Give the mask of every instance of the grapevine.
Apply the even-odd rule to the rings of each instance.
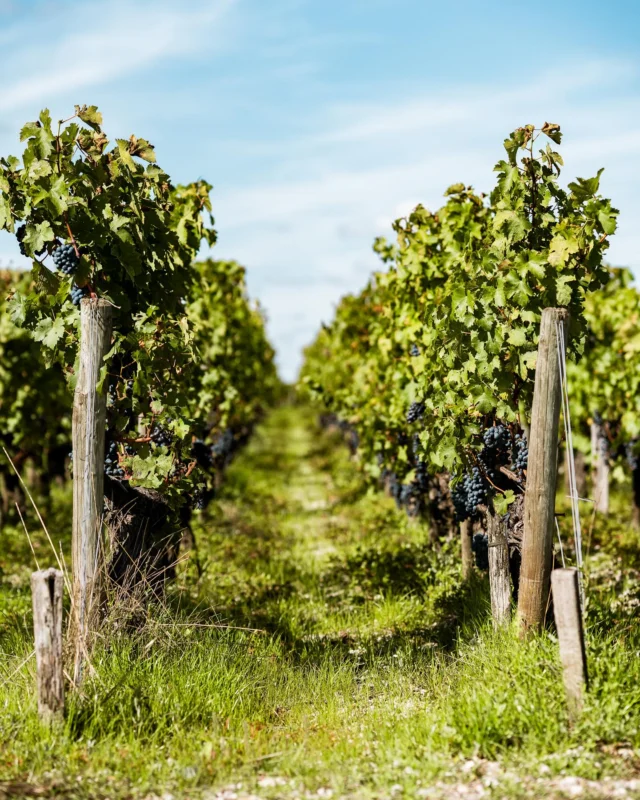
[[[8,307],[14,324],[30,332],[48,366],[59,365],[72,389],[78,369],[79,306],[85,297],[100,297],[113,305],[113,337],[100,380],[108,394],[105,475],[109,525],[124,525],[117,509],[137,502],[142,510],[179,531],[168,512],[209,498],[207,470],[221,470],[248,436],[261,411],[280,388],[259,309],[251,307],[244,287],[244,270],[231,262],[193,262],[201,243],[215,244],[209,185],[203,181],[177,187],[156,163],[155,150],[148,140],[132,136],[110,145],[97,107],[83,106],[71,117],[55,126],[47,110],[20,131],[25,147],[22,160],[12,157],[0,159],[0,225],[16,234],[23,253],[33,260],[30,284],[13,294]],[[210,458],[194,453],[195,441],[206,442]],[[224,436],[224,452],[216,461],[215,447],[219,433]],[[125,541],[134,531],[120,531]]]
[[[603,257],[616,226],[618,210],[598,194],[600,175],[570,182],[567,191],[558,184],[563,160],[554,147],[562,142],[559,126],[546,123],[540,128],[529,125],[514,131],[504,143],[506,158],[496,164],[497,184],[489,196],[478,195],[462,183],[449,187],[444,205],[433,214],[420,205],[407,217],[396,221],[397,245],[389,246],[377,239],[374,247],[389,269],[375,274],[360,295],[344,298],[332,323],[321,330],[315,343],[308,348],[300,382],[302,392],[355,427],[360,439],[360,460],[374,480],[386,470],[411,480],[416,458],[433,474],[447,471],[453,475],[454,501],[461,519],[495,503],[502,513],[524,488],[528,452],[523,437],[531,407],[539,322],[544,307],[565,305],[571,312],[569,356],[575,359],[583,349],[588,329],[584,311],[585,298],[609,280]],[[413,455],[400,443],[400,434],[419,420],[420,427]]]

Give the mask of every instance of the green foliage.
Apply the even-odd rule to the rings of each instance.
[[[198,359],[199,369],[191,386],[195,417],[210,436],[227,428],[240,432],[250,427],[275,400],[280,388],[274,361],[275,354],[266,337],[263,315],[258,305],[252,305],[247,296],[244,267],[233,261],[215,261],[210,259],[194,264],[195,275],[186,312],[194,333],[194,350]]]
[[[14,323],[31,331],[48,364],[60,363],[72,389],[77,375],[79,314],[68,296],[73,283],[113,304],[114,335],[101,380],[109,387],[108,438],[118,443],[120,465],[133,485],[160,489],[177,505],[199,480],[192,451],[192,440],[202,435],[202,427],[226,423],[235,402],[236,416],[246,427],[277,383],[272,353],[265,339],[262,317],[247,304],[242,267],[230,264],[194,268],[193,261],[202,242],[212,245],[216,240],[209,196],[211,186],[202,180],[185,186],[173,186],[168,175],[157,165],[153,146],[143,138],[116,139],[110,148],[97,107],[76,107],[75,115],[53,127],[48,110],[22,128],[21,139],[26,143],[21,161],[13,156],[0,160],[0,226],[16,233],[24,253],[34,260],[29,290],[15,293],[9,305]],[[80,261],[73,277],[52,271],[52,255],[63,242],[71,243]],[[153,440],[164,431],[162,442]]]
[[[628,270],[617,269],[611,271],[610,280],[602,289],[587,296],[585,304],[585,318],[588,328],[584,357],[576,364],[570,364],[568,368],[572,421],[575,429],[584,431],[597,414],[604,420],[614,453],[622,445],[640,436],[640,293],[631,285],[632,277]],[[584,435],[576,439],[576,444],[584,451],[588,450],[589,440]]]
[[[598,193],[599,177],[573,182],[566,191],[558,183],[562,158],[552,146],[561,142],[559,126],[546,124],[540,130],[528,125],[515,131],[504,143],[507,157],[496,164],[497,183],[488,200],[459,183],[448,188],[446,204],[433,214],[420,206],[394,225],[399,240],[394,248],[377,239],[375,247],[385,261],[395,259],[387,273],[377,273],[359,297],[345,297],[332,324],[321,331],[316,342],[307,350],[300,386],[359,430],[363,459],[372,475],[379,473],[379,463],[393,463],[396,470],[409,471],[407,409],[413,400],[425,403],[415,449],[432,469],[458,472],[473,459],[482,427],[496,418],[519,428],[531,407],[539,322],[544,307],[567,306],[571,313],[571,353],[580,352],[585,335],[584,304],[585,295],[608,279],[602,260],[618,214]],[[535,143],[543,136],[551,141],[535,153]]]
[[[70,418],[71,396],[61,370],[57,364],[47,368],[41,354],[42,347],[24,330],[15,326],[6,310],[7,298],[17,291],[29,292],[30,279],[28,273],[0,271],[0,443],[18,467],[28,458],[38,470],[51,469],[50,456],[56,456],[62,461],[70,449]],[[13,471],[4,454],[0,451],[0,473],[11,475]]]

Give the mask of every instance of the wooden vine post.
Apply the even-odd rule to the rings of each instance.
[[[74,397],[72,427],[73,453],[73,511],[72,556],[73,586],[71,630],[74,640],[75,659],[74,666],[74,682],[79,685],[83,676],[83,664],[90,645],[91,633],[95,621],[96,601],[100,571],[101,541],[104,494],[104,463],[106,408],[106,384],[101,392],[96,391],[101,370],[111,343],[112,311],[110,304],[103,299],[82,299],[81,306],[80,364]]]
[[[555,619],[562,665],[564,682],[570,717],[576,717],[582,709],[584,694],[588,682],[584,633],[580,601],[578,570],[574,568],[553,570],[551,578]]]
[[[64,685],[62,643],[63,589],[63,573],[53,568],[32,573],[31,581],[34,633],[37,675],[38,710],[41,718],[49,721],[64,714]]]
[[[529,451],[524,509],[524,527],[519,588],[518,617],[523,632],[540,628],[544,621],[549,598],[555,522],[555,502],[558,450],[558,431],[561,402],[561,380],[558,356],[558,329],[561,322],[566,344],[568,331],[569,313],[566,308],[545,308],[542,314],[536,368],[529,441]]]
[[[490,591],[492,614],[494,628],[498,628],[509,623],[511,619],[511,584],[509,564],[509,556],[506,523],[495,511],[489,510],[486,515],[487,521],[488,552]]]
[[[471,520],[467,519],[460,523],[459,529],[460,533],[462,572],[462,577],[465,582],[472,577],[473,568],[472,535]]]

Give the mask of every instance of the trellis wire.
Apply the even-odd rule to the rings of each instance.
[[[569,495],[571,503],[572,522],[574,536],[581,606],[584,612],[583,556],[582,549],[582,537],[576,476],[569,402],[568,384],[566,368],[566,353],[563,321],[557,321],[556,325],[557,331],[557,348],[559,369],[561,381],[562,407],[565,433],[566,451],[566,465],[568,469],[569,485]]]
[[[560,550],[561,557],[563,568],[566,568],[566,564],[565,560],[564,551],[562,543],[561,534],[558,521],[557,516],[555,518],[555,522],[557,533]]]

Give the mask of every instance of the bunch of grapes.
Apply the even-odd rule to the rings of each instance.
[[[205,509],[212,494],[203,486],[199,486],[192,494],[190,499],[193,507],[196,510],[201,511]]]
[[[202,468],[210,469],[213,465],[213,459],[211,449],[202,439],[197,439],[192,442],[191,455],[198,463]]]
[[[486,448],[495,451],[499,451],[508,449],[510,445],[510,434],[508,428],[502,424],[498,424],[484,430],[483,437],[483,441]]]
[[[413,502],[416,502],[420,495],[419,489],[414,481],[408,484],[402,484],[401,486],[399,495],[400,505],[405,507],[409,505]]]
[[[85,297],[89,297],[89,292],[87,287],[79,287],[74,284],[71,290],[70,295],[72,302],[75,306],[80,306],[81,300]]]
[[[625,454],[627,462],[631,470],[634,471],[640,467],[640,455],[638,452],[638,447],[639,439],[633,439],[625,445]]]
[[[515,437],[515,443],[513,453],[513,471],[520,473],[527,469],[528,459],[528,445],[526,440],[522,434]]]
[[[511,440],[509,429],[501,424],[486,428],[483,434],[483,440],[484,446],[479,455],[479,459],[485,467],[488,474],[493,478],[494,470],[496,466],[504,465],[509,461]]]
[[[423,416],[425,409],[425,404],[422,402],[413,402],[409,408],[406,418],[408,424],[412,424],[418,420]]]
[[[422,461],[417,461],[415,468],[415,482],[422,494],[426,493],[428,489],[428,472],[426,463]]]
[[[482,532],[478,532],[473,535],[472,542],[472,552],[474,553],[475,561],[477,568],[485,571],[489,569],[488,548],[488,536]]]
[[[413,456],[416,461],[420,459],[419,458],[421,453],[421,444],[419,435],[417,433],[412,436],[411,441],[411,451]]]
[[[159,425],[156,425],[150,434],[150,439],[156,446],[161,447],[163,446],[170,447],[173,441],[173,436],[170,431]]]
[[[411,357],[416,357],[420,355],[420,349],[415,343],[411,345],[410,352]]]
[[[169,479],[174,481],[182,478],[186,473],[189,466],[183,461],[176,459],[173,463],[171,468],[169,472]]]
[[[107,447],[107,450],[105,456],[104,469],[105,475],[115,480],[125,480],[125,472],[119,464],[118,449],[117,443],[114,441],[110,441]]]
[[[457,520],[462,521],[468,518],[466,507],[467,506],[466,499],[466,493],[465,493],[462,481],[454,486],[451,491],[452,499]]]
[[[227,428],[223,433],[217,435],[211,448],[211,453],[213,457],[218,459],[227,458],[232,452],[234,448],[234,435],[231,428]]]
[[[452,499],[458,520],[462,521],[471,517],[476,514],[478,506],[486,504],[488,484],[478,467],[473,467],[471,471],[464,476],[463,479],[456,484],[452,491]]]
[[[411,483],[401,485],[398,501],[399,507],[403,507],[406,511],[410,518],[418,515],[421,509],[423,493],[420,487],[416,481],[409,482]]]
[[[16,229],[16,237],[19,243],[19,249],[22,256],[27,256],[26,250],[23,242],[26,232],[26,225],[22,225]]]
[[[73,275],[77,268],[79,262],[79,258],[73,245],[69,244],[65,244],[58,247],[53,254],[53,261],[59,271],[66,275]]]

